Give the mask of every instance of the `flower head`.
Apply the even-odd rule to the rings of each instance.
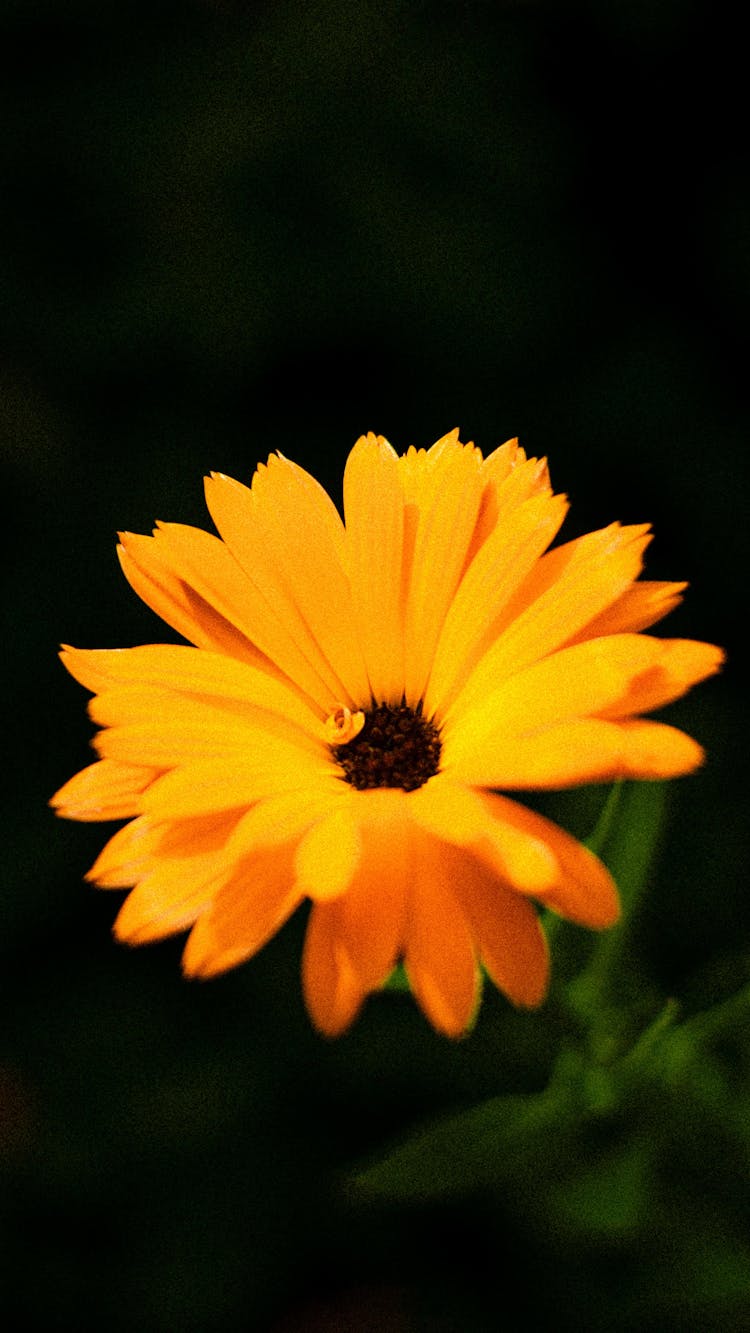
[[[311,901],[302,965],[304,993],[315,1026],[330,1036],[347,1029],[365,1000],[403,960],[412,991],[433,1026],[454,1037],[468,1029],[478,1004],[481,967],[517,1006],[536,1006],[545,996],[549,958],[535,903],[591,928],[609,927],[618,917],[617,889],[603,864],[574,838],[504,793],[631,778],[661,778],[688,773],[702,763],[701,747],[673,726],[643,718],[719,668],[723,654],[712,645],[643,634],[676,604],[685,584],[638,581],[649,528],[614,524],[549,550],[566,513],[566,499],[552,492],[546,467],[510,441],[485,458],[454,431],[429,448],[398,455],[382,437],[362,436],[349,456],[344,475],[344,518],[310,474],[278,454],[257,469],[250,488],[218,473],[206,479],[206,498],[219,537],[180,524],[159,524],[151,537],[122,534],[119,554],[126,577],[142,599],[192,646],[170,644],[97,651],[64,648],[62,661],[89,691],[98,761],[72,778],[52,799],[60,815],[81,820],[128,820],[107,843],[87,876],[101,887],[132,888],[115,923],[118,938],[136,944],[187,930],[185,973],[207,978],[253,956],[305,900]]]

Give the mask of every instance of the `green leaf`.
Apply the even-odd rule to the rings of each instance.
[[[566,988],[565,1003],[585,1026],[601,1026],[600,1019],[606,1013],[606,1023],[623,1027],[627,1041],[632,1032],[632,1026],[625,1018],[611,1013],[612,1007],[623,1010],[637,993],[641,1002],[634,1012],[637,1024],[656,1001],[644,984],[638,961],[632,946],[633,928],[638,906],[650,884],[664,829],[668,803],[668,784],[664,782],[630,782],[617,784],[610,794],[596,828],[587,843],[600,856],[615,879],[621,898],[621,917],[616,925],[590,938],[586,964]],[[561,938],[561,951],[565,962],[565,941]],[[570,977],[569,963],[563,976]]]
[[[546,1155],[551,1136],[558,1142],[564,1122],[573,1123],[573,1108],[567,1105],[563,1088],[554,1087],[537,1094],[499,1096],[445,1118],[416,1132],[381,1159],[351,1177],[354,1189],[369,1196],[378,1195],[389,1199],[422,1201],[461,1196],[518,1175],[525,1177],[539,1154]]]

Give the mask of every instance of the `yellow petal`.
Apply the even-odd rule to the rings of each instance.
[[[411,844],[405,794],[396,788],[362,792],[357,808],[362,844],[362,854],[348,891],[331,905],[338,913],[338,939],[363,988],[369,991],[379,988],[391,973],[403,949],[406,902],[410,878]]]
[[[219,607],[226,606],[222,575],[226,576],[227,586],[231,591],[241,574],[232,564],[228,550],[223,557],[214,553],[213,565],[223,565],[223,570],[212,569],[215,581],[218,575],[218,584],[198,578],[201,590],[195,585],[191,565],[183,567],[166,548],[164,540],[122,532],[117,552],[125,576],[137,595],[164,621],[196,646],[228,655],[261,666],[275,674],[276,668]],[[191,564],[201,565],[200,550]],[[208,541],[216,541],[204,532]]]
[[[397,455],[385,439],[371,435],[360,438],[349,455],[344,474],[344,507],[346,522],[346,561],[351,587],[354,620],[366,663],[371,694],[379,702],[400,703],[404,688],[403,599],[402,577],[404,526],[404,503]]]
[[[622,769],[615,776],[639,778],[668,778],[692,772],[704,762],[705,756],[703,749],[698,743],[681,731],[669,725],[636,719],[619,723],[623,741]]]
[[[642,631],[665,617],[680,601],[688,583],[640,580],[629,588],[610,606],[586,625],[580,632],[581,637],[592,638],[607,634]]]
[[[320,779],[308,787],[295,787],[292,791],[285,790],[258,801],[237,822],[229,842],[228,851],[236,858],[245,857],[261,847],[270,847],[292,840],[298,841],[306,831],[342,802],[350,799],[350,789],[337,778]]]
[[[239,717],[197,702],[167,698],[160,702],[156,693],[153,697],[155,708],[150,720],[106,728],[94,738],[93,745],[102,757],[133,764],[140,763],[166,769],[180,763],[226,756],[227,764],[246,759],[259,764],[268,763],[277,767],[283,762],[291,774],[297,766],[301,773],[315,773],[325,758],[325,750],[275,715],[267,714],[257,721],[250,716]],[[95,701],[91,711],[97,718],[108,711],[106,698],[105,707],[100,709]]]
[[[300,634],[292,603],[282,597],[281,580],[269,588],[266,583],[261,548],[265,549],[265,561],[273,560],[268,532],[263,533],[254,508],[250,517],[252,534],[259,548],[255,567],[247,568],[238,560],[234,547],[204,532],[178,524],[159,524],[154,538],[168,558],[198,592],[213,603],[263,652],[266,660],[320,705],[324,707],[330,697],[341,697],[341,685],[326,664],[319,647],[307,628]],[[206,498],[213,504],[212,515],[216,523],[215,491],[210,479],[206,479]],[[232,497],[239,483],[231,483]]]
[[[246,809],[258,800],[314,782],[314,772],[301,778],[293,763],[283,764],[264,762],[253,763],[250,759],[233,757],[230,763],[225,756],[186,763],[158,778],[148,789],[141,801],[142,809],[156,821],[186,818],[235,809]],[[327,770],[321,765],[320,774],[323,779],[335,771],[332,764]]]
[[[144,875],[150,863],[154,835],[152,827],[148,821],[141,817],[133,820],[117,831],[107,842],[86,876],[88,880],[103,888],[128,888]]]
[[[326,687],[327,702],[341,700],[349,705],[369,699],[369,686],[359,643],[355,631],[351,590],[340,558],[344,537],[341,521],[329,497],[308,475],[285,459],[274,455],[255,474],[251,490],[217,473],[206,480],[206,497],[213,519],[238,563],[266,603],[274,609],[282,625]]]
[[[488,803],[486,795],[454,782],[445,774],[440,774],[407,797],[409,815],[427,832],[449,844],[470,847],[484,856],[507,881],[524,892],[537,894],[555,884],[559,876],[559,867],[555,856],[546,843],[500,818]]]
[[[161,939],[188,928],[210,904],[221,882],[217,869],[215,856],[211,854],[178,861],[162,861],[155,865],[149,874],[132,889],[119,912],[114,925],[115,936],[123,942],[135,945]]]
[[[476,746],[444,766],[453,779],[470,785],[504,789],[563,788],[590,782],[613,781],[620,777],[647,778],[668,777],[691,772],[702,763],[703,751],[691,738],[669,726],[649,721],[615,722],[598,719],[574,719],[524,737],[505,737],[496,745],[487,743],[484,735],[478,736]]]
[[[362,847],[353,799],[345,799],[309,829],[300,842],[295,859],[297,886],[301,894],[320,900],[336,898],[347,890],[360,862]]]
[[[482,490],[479,452],[472,446],[444,450],[437,462],[423,469],[409,585],[406,606],[405,633],[405,695],[407,703],[414,706],[423,696],[441,629],[463,570],[479,510]]]
[[[487,539],[466,572],[448,610],[437,645],[425,701],[425,711],[429,717],[437,712],[444,714],[452,697],[496,637],[494,628],[505,605],[554,537],[564,518],[567,506],[563,497],[541,495],[527,501],[514,509]]]
[[[482,494],[479,513],[468,555],[470,561],[497,526],[504,523],[514,508],[533,495],[551,491],[546,460],[527,459],[523,449],[519,448],[517,438],[509,441],[487,457],[481,464]]]
[[[300,895],[293,887],[292,846],[284,848],[262,849],[242,863],[228,882],[219,889],[208,908],[198,919],[190,935],[183,956],[183,968],[187,975],[205,978],[218,974],[245,961],[259,950],[280,928],[300,903]]]
[[[496,625],[497,639],[481,658],[447,711],[452,718],[465,708],[486,698],[502,680],[560,648],[627,588],[640,573],[643,551],[648,540],[646,527],[623,528],[613,526],[547,553],[505,608],[500,624]]]
[[[606,867],[590,850],[550,821],[525,807],[498,795],[485,793],[483,798],[488,814],[499,828],[514,830],[519,837],[546,848],[557,869],[553,880],[545,884],[524,883],[524,877],[516,873],[508,874],[511,884],[521,892],[532,894],[561,915],[579,924],[598,929],[613,925],[619,917],[619,902],[616,886]],[[497,857],[495,845],[479,847],[479,854],[503,877],[506,868]]]
[[[447,766],[472,752],[502,749],[511,736],[525,737],[550,726],[578,716],[624,717],[631,713],[660,706],[683,694],[692,684],[719,668],[723,655],[714,646],[678,640],[661,640],[644,635],[622,634],[582,642],[558,651],[511,676],[482,700],[455,717],[445,731],[443,741],[443,762]]]
[[[714,645],[697,641],[672,639],[668,640],[651,639],[652,643],[659,644],[661,650],[652,670],[634,678],[626,695],[606,710],[604,715],[624,717],[629,714],[651,711],[677,699],[695,684],[718,671],[724,662],[724,652]]]
[[[465,863],[460,874],[456,874],[457,895],[468,920],[482,961],[493,982],[516,1006],[535,1007],[545,998],[548,974],[548,954],[546,940],[534,910],[529,902],[499,881],[488,868],[465,854]]]
[[[283,754],[303,767],[328,757],[324,743],[283,716],[236,701],[196,699],[157,689],[132,686],[106,692],[90,701],[89,712],[94,721],[109,729],[97,735],[93,743],[101,756],[168,768],[181,761],[230,754],[257,756],[268,754],[278,761]]]
[[[428,1019],[437,1030],[451,1037],[463,1036],[471,1024],[479,998],[479,974],[472,939],[459,898],[456,880],[467,853],[456,851],[415,830],[412,878],[408,898],[404,962],[412,991]]]
[[[304,731],[321,740],[326,739],[320,711],[316,711],[294,686],[253,666],[222,654],[183,645],[144,645],[126,649],[104,650],[82,650],[65,645],[60,655],[62,662],[73,677],[90,690],[101,692],[122,688],[157,689],[172,692],[178,697],[189,696],[218,705],[239,704],[292,721]]]
[[[303,992],[310,1017],[317,1030],[327,1037],[337,1037],[350,1026],[360,1009],[365,996],[365,990],[358,978],[339,936],[338,903],[314,903],[309,917],[304,946],[302,964]]]
[[[51,799],[50,803],[60,816],[83,821],[113,820],[131,817],[140,813],[143,794],[158,774],[158,770],[141,764],[127,764],[105,759],[93,764],[82,770],[66,782]]]

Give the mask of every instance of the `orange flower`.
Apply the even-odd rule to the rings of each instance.
[[[144,601],[192,644],[95,651],[63,649],[65,667],[90,691],[98,761],[72,778],[52,799],[60,815],[81,820],[129,820],[108,842],[87,876],[100,887],[132,887],[115,923],[118,938],[136,944],[190,929],[184,955],[185,973],[207,978],[253,956],[305,899],[312,900],[302,963],[304,993],[313,1022],[326,1035],[340,1034],[402,959],[414,996],[435,1028],[454,1037],[466,1032],[478,1005],[481,965],[515,1005],[537,1006],[545,995],[549,960],[534,901],[588,928],[609,927],[619,915],[616,887],[602,863],[568,834],[498,791],[566,787],[621,778],[662,778],[688,773],[702,762],[701,748],[678,729],[641,718],[718,669],[723,654],[710,644],[642,635],[677,603],[685,584],[637,581],[649,528],[615,524],[547,551],[566,514],[566,499],[552,493],[545,462],[527,458],[513,439],[486,458],[454,431],[429,448],[398,456],[383,437],[363,436],[350,453],[344,476],[345,525],[328,496],[309,474],[278,454],[257,470],[250,489],[219,473],[206,480],[207,504],[221,537],[179,524],[159,524],[152,537],[123,534],[119,554],[126,577]]]

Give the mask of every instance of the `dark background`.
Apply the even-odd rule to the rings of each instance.
[[[115,530],[149,531],[156,518],[207,525],[200,478],[214,468],[248,482],[257,463],[277,448],[310,469],[337,495],[346,453],[363,430],[383,432],[400,451],[458,427],[486,452],[516,433],[529,453],[550,455],[553,483],[573,498],[567,537],[614,520],[654,522],[647,575],[692,581],[687,600],[662,632],[715,640],[731,649],[728,672],[668,712],[709,748],[708,767],[673,787],[669,828],[639,933],[643,965],[657,989],[697,1006],[715,997],[747,948],[745,828],[747,727],[740,646],[746,604],[749,290],[746,50],[722,9],[694,0],[539,3],[168,3],[6,2],[0,10],[0,436],[3,466],[6,747],[0,1044],[1,1302],[20,1326],[166,1330],[392,1330],[518,1327],[508,1309],[521,1300],[524,1320],[556,1328],[621,1328],[617,1255],[593,1253],[585,1270],[550,1238],[522,1236],[501,1210],[486,1233],[450,1209],[384,1216],[349,1204],[345,1173],[424,1119],[499,1092],[542,1087],[555,1049],[546,1014],[521,1017],[489,994],[474,1036],[457,1046],[436,1037],[402,995],[372,1002],[352,1035],[328,1045],[310,1032],[298,991],[299,920],[247,967],[205,987],[180,980],[178,941],[131,953],[108,936],[120,895],[97,894],[80,882],[107,830],[54,821],[46,798],[90,758],[83,694],[57,664],[58,641],[104,648],[171,638],[124,584],[114,554]],[[575,833],[588,833],[596,805],[584,793],[551,806]],[[696,1326],[675,1298],[658,1327]]]

